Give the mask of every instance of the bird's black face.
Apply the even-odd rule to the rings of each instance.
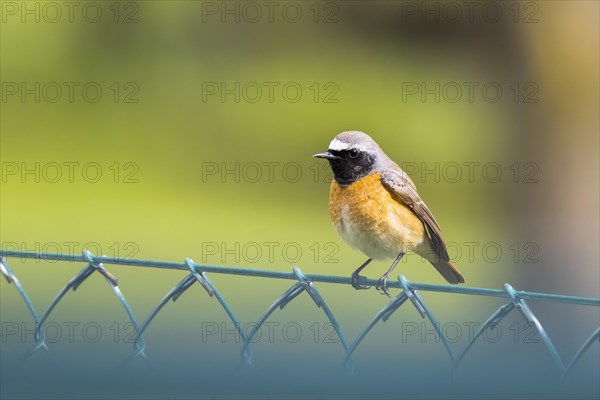
[[[372,172],[375,162],[375,156],[366,151],[361,151],[355,148],[340,150],[329,150],[325,153],[320,153],[313,156],[315,157],[328,159],[330,163],[336,181],[341,185],[348,185],[368,175]]]

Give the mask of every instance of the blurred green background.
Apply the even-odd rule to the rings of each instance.
[[[497,287],[508,281],[519,289],[598,297],[598,2],[498,2],[503,17],[493,23],[479,13],[487,2],[479,2],[473,20],[450,21],[444,14],[412,14],[412,7],[444,10],[444,2],[278,2],[270,19],[265,4],[258,2],[261,18],[245,2],[94,2],[102,14],[95,23],[85,19],[86,2],[77,3],[71,22],[61,2],[62,17],[54,22],[54,9],[45,2],[2,2],[0,74],[2,83],[0,155],[2,162],[0,239],[3,249],[80,253],[83,247],[112,256],[179,261],[187,257],[207,264],[289,271],[295,265],[305,272],[348,276],[365,258],[344,244],[331,227],[327,210],[329,169],[310,156],[326,149],[333,136],[346,129],[367,131],[398,164],[406,165],[421,194],[441,225],[446,239],[461,252],[454,259],[470,286]],[[212,276],[242,321],[253,321],[290,283],[226,276]],[[111,266],[140,320],[185,273]],[[9,260],[40,312],[80,266],[67,263],[27,262]],[[374,292],[319,285],[351,338],[388,299]],[[60,321],[81,318],[110,322],[120,311],[108,288],[96,276],[62,304],[54,316]],[[194,294],[169,308],[147,335],[160,337],[181,331],[198,332],[198,318],[224,319],[217,306],[197,308],[208,301],[197,287]],[[432,296],[429,305],[447,320],[483,320],[499,303],[462,296]],[[474,102],[464,92],[457,102],[447,100],[453,95],[407,95],[407,85],[477,83]],[[587,310],[569,314],[548,324],[580,324],[581,331],[566,338],[566,352],[572,352],[599,320]],[[432,267],[412,255],[397,270],[412,281],[445,283]],[[24,310],[15,291],[3,282],[0,295],[3,321],[22,320]],[[307,302],[291,309],[285,318],[307,323],[322,316]],[[389,328],[380,341],[366,341],[367,348],[384,357],[395,333]],[[488,82],[503,88],[498,102],[487,101],[480,89]],[[490,163],[500,167],[501,179],[492,183],[481,167]],[[366,270],[368,277],[378,278],[389,265],[380,261]],[[292,103],[282,88],[287,84],[301,88],[302,94]],[[448,166],[460,165],[460,179],[448,179]],[[103,91],[96,103],[85,99],[96,86]],[[76,82],[71,102],[64,82]],[[483,251],[486,245],[501,249],[501,256]],[[220,89],[237,87],[248,89],[223,95]],[[61,98],[53,103],[56,84],[63,89]],[[297,8],[303,13],[296,23],[289,18]],[[53,183],[57,163],[63,176]],[[475,165],[472,181],[465,163]],[[438,168],[439,178],[423,171]],[[265,81],[274,87],[272,102]],[[67,165],[74,165],[72,183]],[[326,347],[334,355],[339,348]]]

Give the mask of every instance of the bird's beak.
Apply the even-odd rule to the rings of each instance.
[[[313,156],[313,157],[318,158],[322,158],[332,160],[337,159],[341,159],[341,157],[334,155],[329,152],[324,152],[326,153],[318,153],[314,155]]]

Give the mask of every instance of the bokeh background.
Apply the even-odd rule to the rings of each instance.
[[[330,174],[326,165],[310,156],[325,149],[334,135],[348,129],[368,132],[412,177],[442,227],[455,263],[471,286],[496,288],[509,281],[516,289],[599,297],[599,160],[598,3],[593,1],[473,2],[472,8],[457,2],[210,2],[178,1],[102,2],[3,2],[0,45],[2,93],[0,120],[1,191],[0,238],[2,249],[79,254],[83,248],[108,256],[176,261],[189,257],[206,264],[288,271],[298,265],[304,272],[348,276],[365,258],[344,244],[332,230],[327,208]],[[273,316],[274,336],[255,343],[254,369],[237,369],[240,346],[222,309],[197,286],[165,309],[145,334],[152,368],[141,363],[122,371],[116,368],[131,350],[125,315],[100,276],[94,276],[56,308],[52,321],[62,335],[51,347],[53,356],[40,353],[20,364],[15,361],[33,345],[32,323],[15,289],[4,281],[0,284],[2,397],[273,397],[520,396],[528,395],[598,397],[598,348],[592,348],[568,380],[557,383],[551,359],[541,344],[524,339],[532,331],[517,314],[503,322],[501,340],[484,342],[469,355],[461,375],[451,380],[448,356],[413,309],[403,308],[370,335],[356,353],[355,375],[344,372],[342,345],[325,340],[332,328],[306,295]],[[600,323],[598,308],[536,303],[532,304],[566,361]],[[212,274],[212,278],[242,321],[253,322],[291,282]],[[110,266],[140,321],[186,273]],[[319,288],[351,340],[388,300],[376,292],[322,284]],[[8,259],[40,313],[82,264]],[[482,323],[502,302],[459,295],[427,294],[426,299],[442,323],[462,326],[457,349],[466,343],[467,323]],[[398,268],[409,280],[443,284],[435,270],[412,254]],[[90,322],[103,330],[95,344],[82,330]],[[365,271],[377,279],[389,266],[379,261]],[[207,323],[218,326],[218,335],[205,336]],[[407,336],[407,323],[416,324],[419,333]],[[77,322],[71,341],[66,324]]]

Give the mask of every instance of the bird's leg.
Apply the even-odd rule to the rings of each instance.
[[[388,295],[386,296],[391,297],[387,290],[387,281],[389,277],[389,276],[393,271],[396,266],[401,259],[406,253],[407,252],[401,252],[396,258],[388,270],[379,280],[379,282],[376,288],[378,290],[382,290],[383,294]]]
[[[365,277],[359,275],[359,274],[372,260],[373,259],[369,258],[358,268],[353,272],[351,276],[352,282],[352,286],[356,289],[358,290],[363,289],[367,289],[370,287],[361,285],[358,282],[359,278],[363,278]]]

